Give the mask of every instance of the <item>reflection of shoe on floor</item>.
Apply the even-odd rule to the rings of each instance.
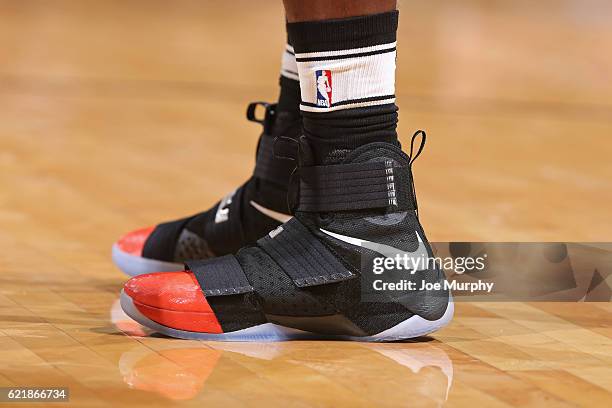
[[[273,342],[264,342],[260,343],[248,342],[211,342],[207,344],[210,348],[221,351],[226,351],[262,360],[273,360],[278,358],[288,352],[293,343]]]
[[[426,344],[414,344],[407,347],[398,347],[392,344],[367,344],[363,347],[370,347],[377,352],[395,361],[396,363],[408,368],[415,374],[419,374],[419,378],[428,383],[433,384],[435,380],[428,380],[424,377],[431,375],[433,377],[437,376],[437,372],[425,372],[432,368],[439,370],[446,378],[446,391],[443,397],[443,401],[447,400],[452,384],[454,371],[452,361],[442,349]],[[428,393],[432,398],[437,399],[441,396],[436,392]]]
[[[441,284],[445,277],[435,265],[429,266],[426,259],[432,252],[417,217],[411,166],[418,153],[410,158],[392,143],[373,143],[362,146],[349,153],[333,151],[324,165],[311,165],[308,145],[302,140],[299,172],[300,185],[295,217],[257,241],[256,245],[243,248],[236,254],[210,260],[189,262],[190,271],[138,276],[127,282],[122,293],[122,306],[128,315],[149,328],[174,337],[198,339],[241,340],[287,340],[308,332],[351,340],[374,341],[392,341],[426,335],[446,325],[453,317],[453,305],[449,292],[445,289],[371,291],[373,280],[395,278],[413,281],[418,289],[422,283]],[[401,269],[380,275],[373,275],[373,263],[397,255],[421,259],[413,275]]]
[[[408,393],[412,406],[423,401],[441,403],[445,401],[453,379],[453,369],[452,362],[443,350],[426,343],[400,344],[365,344],[348,347],[343,343],[230,343],[219,342],[201,347],[186,348],[180,343],[164,344],[162,350],[153,350],[142,345],[121,355],[119,370],[125,381],[132,388],[157,394],[173,400],[184,400],[195,398],[200,392],[204,392],[208,383],[214,387],[231,387],[227,383],[228,373],[234,378],[243,379],[232,387],[233,391],[241,395],[253,392],[253,386],[242,388],[240,384],[251,384],[253,379],[262,377],[279,386],[289,385],[296,379],[279,377],[279,371],[311,375],[311,382],[303,385],[301,390],[305,394],[318,392],[334,398],[333,390],[339,385],[350,393],[352,388],[365,386],[375,395],[390,389],[389,402],[403,404]],[[217,370],[227,375],[214,376]],[[325,384],[337,384],[326,388]]]
[[[155,332],[143,326],[129,317],[123,310],[121,307],[119,298],[111,306],[110,314],[111,322],[115,327],[118,330],[129,336],[140,337],[145,337]]]
[[[213,371],[223,351],[202,347],[203,348],[184,349],[184,348],[155,351],[147,348],[136,352],[129,352],[123,354],[119,363],[119,368],[125,382],[131,388],[156,393],[172,400],[186,400],[194,398],[200,391]]]
[[[243,246],[254,242],[269,231],[289,219],[286,199],[289,176],[294,166],[291,161],[275,158],[273,148],[275,137],[282,135],[287,137],[296,138],[300,130],[300,121],[286,112],[275,112],[275,105],[263,104],[266,108],[265,118],[261,120],[255,118],[256,103],[249,106],[247,117],[251,120],[262,123],[264,128],[258,145],[256,165],[253,175],[246,183],[224,198],[212,208],[207,211],[182,219],[130,232],[119,239],[113,246],[113,261],[122,271],[131,276],[153,272],[182,270],[184,261],[191,259],[202,259],[234,253]]]
[[[299,355],[299,351],[287,353],[286,357],[316,371],[329,381],[337,384],[357,395],[372,396],[376,401],[374,405],[394,407],[399,406],[440,406],[446,401],[453,379],[453,363],[443,350],[426,343],[393,344],[369,343],[351,344],[341,343],[336,347],[320,347],[317,351],[311,350],[309,356]],[[292,343],[282,343],[291,346]],[[381,394],[386,398],[380,399]]]

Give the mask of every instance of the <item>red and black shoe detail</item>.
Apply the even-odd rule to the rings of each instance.
[[[416,204],[412,188],[411,159],[393,144],[374,143],[357,148],[338,164],[300,168],[301,184],[296,216],[257,241],[256,245],[243,248],[235,255],[186,263],[188,271],[135,277],[126,284],[122,297],[122,305],[127,314],[145,326],[171,336],[183,338],[231,340],[283,340],[311,335],[365,341],[391,341],[425,335],[447,324],[452,319],[453,305],[450,294],[446,289],[393,293],[367,293],[372,277],[366,273],[376,256],[392,256],[392,250],[417,256],[431,256],[432,252],[416,215]],[[442,272],[435,267],[420,270],[406,279],[436,283],[445,280]]]

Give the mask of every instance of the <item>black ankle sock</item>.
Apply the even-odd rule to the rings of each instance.
[[[300,106],[302,113],[304,134],[312,146],[318,161],[322,161],[333,150],[352,149],[367,143],[380,141],[397,142],[396,128],[398,119],[395,101],[395,74],[396,34],[398,22],[398,11],[374,15],[331,20],[289,23],[287,29],[294,48],[299,73],[302,99]]]
[[[299,110],[300,92],[299,81],[285,77],[282,74],[279,81],[280,87],[280,92],[277,104],[277,112],[288,112],[298,118],[300,114]]]

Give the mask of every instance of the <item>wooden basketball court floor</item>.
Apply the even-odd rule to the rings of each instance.
[[[152,335],[120,314],[116,302],[124,277],[110,262],[110,245],[124,231],[201,211],[244,180],[253,167],[253,153],[259,129],[242,117],[248,101],[276,98],[278,66],[284,39],[281,1],[0,1],[0,386],[69,386],[73,406],[317,406],[612,406],[612,308],[610,303],[458,303],[454,323],[424,341],[383,345],[335,342],[299,342],[263,344],[231,344],[172,340]],[[409,1],[402,1],[397,82],[402,142],[418,127],[428,130],[428,146],[414,167],[422,220],[432,241],[610,241],[612,189],[612,25],[612,3],[601,0],[487,1]]]

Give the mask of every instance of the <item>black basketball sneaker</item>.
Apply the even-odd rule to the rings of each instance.
[[[417,152],[408,156],[395,144],[371,143],[350,151],[333,151],[323,165],[312,165],[310,148],[303,138],[300,143],[298,166],[299,182],[294,206],[295,216],[257,241],[255,245],[244,247],[234,255],[186,262],[187,271],[142,275],[127,281],[121,296],[122,309],[132,318],[147,327],[170,336],[189,339],[226,340],[282,340],[312,336],[367,341],[393,341],[425,335],[445,326],[453,316],[453,305],[443,274],[432,259],[433,253],[418,219],[417,207],[412,178],[412,164],[422,150],[425,140],[425,132],[417,132],[411,141],[422,134],[421,145]]]
[[[274,157],[274,140],[280,136],[296,139],[300,132],[301,120],[288,112],[275,112],[276,105],[257,102],[249,105],[247,112],[247,119],[263,124],[263,130],[258,143],[255,168],[252,176],[246,183],[227,195],[209,210],[189,217],[130,232],[122,237],[113,245],[112,252],[113,261],[122,271],[131,276],[161,271],[171,271],[182,270],[184,261],[194,259],[205,259],[233,253],[245,245],[254,243],[265,234],[291,218],[288,214],[287,195],[287,188],[290,175],[295,166],[293,161]],[[262,107],[266,110],[263,119],[256,118],[256,112]]]

